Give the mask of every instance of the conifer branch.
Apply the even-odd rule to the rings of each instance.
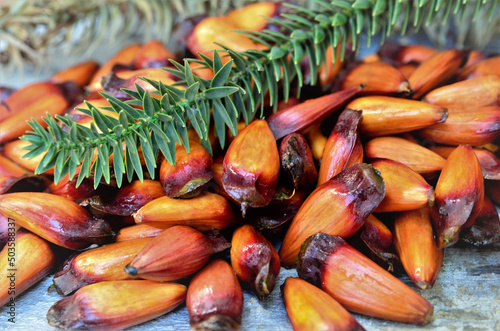
[[[71,178],[76,174],[79,166],[78,184],[93,173],[95,187],[100,183],[102,176],[107,183],[111,178],[110,166],[112,165],[116,182],[121,185],[125,173],[129,182],[135,173],[141,181],[144,177],[141,155],[150,176],[154,179],[159,151],[172,164],[175,160],[175,143],[182,144],[189,150],[188,127],[192,127],[197,133],[206,149],[211,150],[208,134],[212,121],[221,146],[225,147],[227,127],[233,136],[237,134],[237,124],[241,117],[248,123],[258,114],[262,118],[265,105],[276,110],[279,95],[286,101],[290,94],[292,82],[296,82],[299,93],[304,83],[304,70],[301,64],[307,56],[311,78],[310,85],[316,85],[319,68],[325,64],[328,49],[334,50],[340,47],[340,58],[344,56],[349,39],[353,50],[359,50],[361,33],[366,34],[368,44],[371,36],[379,33],[383,36],[391,35],[396,24],[402,25],[402,31],[406,32],[410,25],[417,28],[443,18],[435,15],[438,11],[452,8],[454,3],[460,3],[443,15],[446,21],[450,14],[459,15],[469,4],[450,0],[433,1],[411,0],[357,0],[353,1],[339,0],[329,1],[315,0],[319,8],[314,10],[299,6],[285,3],[291,10],[279,19],[268,18],[272,23],[280,27],[280,31],[265,30],[261,32],[238,31],[256,42],[268,46],[265,50],[247,50],[239,53],[221,45],[226,51],[213,52],[213,59],[199,53],[201,59],[185,59],[183,64],[173,61],[174,68],[164,69],[180,79],[173,85],[166,85],[161,82],[144,79],[156,89],[153,95],[137,85],[135,90],[123,89],[133,100],[123,101],[102,92],[110,105],[109,109],[118,113],[118,119],[105,115],[88,102],[88,109],[81,109],[95,120],[89,129],[75,122],[68,116],[60,116],[43,118],[49,127],[44,128],[34,120],[29,123],[34,130],[20,138],[31,143],[27,157],[33,157],[46,152],[35,173],[41,173],[55,165],[55,181],[69,173]],[[213,78],[209,80],[201,78],[191,71],[189,62],[193,62],[213,70]],[[485,0],[479,5],[486,9],[497,10],[496,0]],[[267,93],[269,102],[268,106],[263,100]],[[131,105],[141,105],[143,110],[136,109]],[[231,59],[224,63],[227,56]],[[108,159],[113,156],[112,164]],[[333,61],[337,60],[334,52]]]

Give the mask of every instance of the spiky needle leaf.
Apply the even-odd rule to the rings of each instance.
[[[354,1],[336,0],[332,1],[314,0],[319,8],[315,10],[285,3],[291,10],[280,19],[271,18],[272,23],[280,26],[282,31],[239,31],[244,35],[267,46],[266,50],[248,50],[244,52],[237,52],[219,44],[226,52],[214,52],[212,59],[200,53],[201,59],[185,59],[183,64],[173,62],[175,68],[167,69],[182,81],[175,86],[149,81],[162,97],[160,102],[153,102],[149,93],[139,90],[128,93],[137,104],[143,105],[144,111],[133,108],[129,104],[107,95],[103,95],[118,114],[119,121],[102,114],[98,109],[90,105],[87,113],[92,115],[94,122],[90,130],[74,122],[67,116],[63,123],[72,129],[68,132],[59,129],[53,118],[46,119],[49,127],[45,130],[33,121],[29,123],[35,130],[20,138],[31,143],[27,148],[34,155],[46,150],[46,154],[37,171],[42,172],[55,165],[56,179],[61,178],[71,171],[67,161],[76,157],[81,165],[78,183],[93,172],[95,186],[100,182],[102,176],[109,183],[109,157],[120,158],[113,161],[117,183],[122,183],[122,176],[126,174],[129,182],[135,173],[142,181],[143,171],[140,155],[142,155],[149,175],[154,178],[156,154],[159,150],[170,163],[175,161],[175,143],[182,143],[189,150],[187,130],[192,125],[204,144],[208,145],[207,134],[211,122],[209,109],[213,108],[213,121],[221,146],[225,145],[227,128],[235,135],[239,118],[243,117],[247,123],[253,119],[260,107],[262,117],[264,106],[264,94],[269,93],[270,104],[275,111],[279,94],[278,83],[286,85],[283,90],[287,99],[293,79],[298,76],[298,92],[304,83],[305,74],[299,64],[307,54],[310,63],[311,85],[315,84],[319,70],[326,60],[326,53],[330,46],[340,46],[340,60],[344,57],[347,41],[350,37],[353,50],[358,50],[362,32],[372,36],[383,28],[382,35],[390,35],[396,23],[403,24],[401,30],[406,31],[409,23],[419,27],[426,16],[427,22],[435,20],[437,16],[432,14],[436,5],[434,1],[411,0],[406,1],[396,0]],[[189,69],[189,62],[200,64],[213,71],[213,77],[210,81],[199,77]],[[480,7],[495,10],[496,0],[483,0]],[[458,15],[471,6],[466,0],[454,12]],[[446,8],[455,0],[442,0],[439,5]],[[224,65],[222,61],[227,55],[231,60]],[[97,157],[91,155],[95,150]],[[125,145],[125,152],[120,148]],[[142,153],[137,152],[140,146]]]

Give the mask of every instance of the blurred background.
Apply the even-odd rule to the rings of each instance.
[[[80,0],[0,0],[0,84],[13,87],[18,87],[34,81],[47,79],[55,72],[84,60],[93,60],[102,64],[123,47],[134,42],[145,42],[152,39],[160,40],[174,52],[182,56],[183,50],[176,34],[186,18],[201,15],[220,15],[250,3],[259,2],[250,0]],[[500,5],[491,11],[489,6],[485,6],[478,12],[476,20],[471,23],[476,5],[469,5],[483,0],[470,0],[467,9],[461,17],[451,14],[445,25],[440,23],[427,25],[425,21],[417,32],[413,26],[403,38],[397,27],[389,39],[402,43],[420,42],[439,48],[473,48],[481,50],[487,54],[499,53],[500,49]],[[317,8],[318,3],[312,0],[293,0],[294,3],[305,5],[311,8]],[[374,51],[380,46],[376,39],[370,47],[361,49],[362,55]],[[446,14],[444,10],[437,16]]]

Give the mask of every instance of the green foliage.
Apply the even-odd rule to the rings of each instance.
[[[90,128],[77,124],[68,117],[59,116],[43,118],[48,126],[46,130],[34,120],[29,123],[34,130],[20,138],[31,143],[27,157],[33,157],[47,151],[36,172],[41,173],[55,165],[55,181],[69,173],[72,178],[81,164],[81,170],[78,176],[78,184],[93,173],[95,186],[103,179],[108,183],[111,179],[109,156],[113,156],[112,168],[118,185],[122,183],[125,173],[129,182],[135,174],[142,180],[144,176],[141,158],[145,161],[147,172],[154,179],[157,158],[160,152],[172,164],[175,160],[175,143],[183,144],[189,150],[187,127],[192,127],[197,133],[206,149],[211,150],[208,138],[209,129],[213,124],[221,146],[225,147],[227,128],[233,136],[237,134],[237,123],[241,117],[247,124],[254,119],[259,110],[262,117],[264,106],[270,106],[276,111],[279,96],[286,100],[289,96],[292,84],[297,84],[298,92],[304,83],[304,75],[301,63],[307,56],[311,75],[310,85],[316,85],[318,69],[325,64],[328,46],[340,47],[342,59],[349,39],[354,50],[359,50],[361,34],[366,34],[368,43],[374,34],[391,35],[395,25],[402,25],[401,30],[406,32],[409,25],[416,27],[433,22],[437,12],[451,7],[455,1],[449,0],[432,1],[414,0],[336,0],[332,1],[314,0],[318,8],[313,9],[285,3],[291,10],[278,19],[268,19],[281,30],[265,30],[260,32],[238,31],[256,42],[266,45],[266,50],[247,50],[243,52],[236,52],[222,45],[225,51],[213,53],[213,58],[200,54],[201,59],[186,59],[183,64],[172,61],[173,67],[164,69],[180,79],[174,86],[146,79],[162,98],[157,99],[136,84],[136,90],[123,89],[133,100],[122,101],[102,92],[113,110],[119,115],[117,119],[104,114],[87,102],[88,108],[81,110],[95,119]],[[204,79],[191,72],[189,62],[200,64],[212,70],[215,76],[210,80]],[[468,5],[460,1],[453,11],[458,16]],[[497,0],[484,0],[480,6],[495,8]],[[264,104],[264,96],[269,93],[269,105]],[[141,104],[144,110],[133,108],[131,104]],[[449,9],[441,19],[447,19],[451,13]],[[64,130],[60,123],[69,129]]]

